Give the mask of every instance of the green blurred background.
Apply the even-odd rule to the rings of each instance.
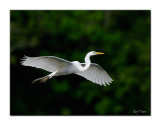
[[[13,115],[151,115],[150,69],[150,20],[151,12],[148,10],[142,11],[124,11],[94,10],[90,11],[82,10],[62,10],[44,11],[40,10],[35,11],[27,10],[29,11],[11,10],[10,13],[10,67],[11,71],[10,94],[10,114]],[[32,80],[49,74],[49,72],[31,67],[24,67],[20,65],[20,60],[24,55],[31,56],[56,56],[71,61],[77,60],[84,63],[84,58],[87,52],[92,51],[93,50],[107,53],[104,55],[91,57],[91,61],[100,65],[107,71],[114,81],[110,86],[100,86],[76,75],[70,75],[66,76],[54,77],[46,82],[45,84],[35,83],[37,84],[31,84]],[[135,113],[136,110],[139,113]]]

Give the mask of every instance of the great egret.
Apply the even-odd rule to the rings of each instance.
[[[32,83],[36,82],[38,81],[43,83],[48,79],[52,78],[54,76],[67,75],[72,74],[76,74],[81,76],[97,84],[106,86],[106,82],[108,85],[113,81],[111,78],[105,70],[101,68],[98,64],[92,63],[91,64],[90,58],[91,56],[100,54],[104,54],[105,53],[92,51],[88,53],[87,54],[85,58],[85,63],[81,63],[77,61],[75,61],[71,62],[54,56],[48,56],[32,57],[24,56],[23,61],[20,63],[24,66],[29,66],[43,69],[52,73],[48,75],[41,78],[35,79]]]

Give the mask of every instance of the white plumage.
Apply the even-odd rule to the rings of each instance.
[[[24,56],[21,63],[24,66],[29,66],[33,67],[40,68],[47,71],[52,72],[52,73],[48,75],[41,78],[39,78],[33,81],[33,83],[39,81],[44,83],[46,80],[51,78],[54,76],[67,75],[72,74],[76,74],[81,76],[91,81],[100,85],[104,85],[105,86],[107,82],[108,85],[113,81],[106,71],[99,66],[98,64],[92,63],[91,64],[90,57],[91,56],[100,54],[104,54],[104,53],[92,51],[88,53],[87,54],[85,58],[85,63],[79,63],[78,61],[74,61],[72,62],[53,56],[48,56],[34,57],[30,57]]]

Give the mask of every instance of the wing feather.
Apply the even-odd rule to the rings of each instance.
[[[98,72],[97,80],[98,78],[98,82],[101,86],[102,85],[100,79],[101,81],[100,76],[100,74]]]
[[[93,70],[92,75],[92,79],[91,77],[93,83],[95,76],[95,72]]]
[[[104,73],[102,79],[104,80],[102,82],[104,86],[106,86],[105,82],[105,78]]]
[[[91,70],[89,79],[93,79],[92,78],[93,73],[92,75],[93,71],[92,71]]]
[[[91,75],[90,79],[93,79],[94,71],[91,71]]]
[[[109,86],[108,79],[105,75],[104,79],[105,77],[105,81]]]
[[[71,64],[72,63],[68,61],[54,56],[48,56],[32,57],[24,56],[24,57],[21,62],[22,65],[25,66],[29,66],[43,69],[44,70],[51,72],[53,72],[65,66],[67,66]]]
[[[99,73],[99,84],[103,85],[102,81],[102,77]]]
[[[95,83],[100,85],[104,85],[104,87],[107,83],[109,86],[109,82],[110,83],[113,81],[106,71],[99,66],[98,64],[92,63],[91,63],[90,67],[85,71],[84,72],[80,72],[76,73],[76,74],[81,76]],[[84,66],[85,64],[83,63],[80,65]]]
[[[91,72],[93,71],[90,71],[88,75],[89,75],[88,79],[91,79]]]

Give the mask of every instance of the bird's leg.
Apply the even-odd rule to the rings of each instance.
[[[45,83],[47,80],[48,79],[52,78],[57,72],[58,70],[46,76],[36,79],[33,81],[31,82],[34,83],[39,81],[41,83]]]
[[[56,71],[48,75],[49,77],[49,79],[53,77],[59,70]]]
[[[46,81],[49,77],[49,75],[42,77],[34,80],[34,81],[31,82],[34,83],[39,81],[41,83],[45,83]]]

